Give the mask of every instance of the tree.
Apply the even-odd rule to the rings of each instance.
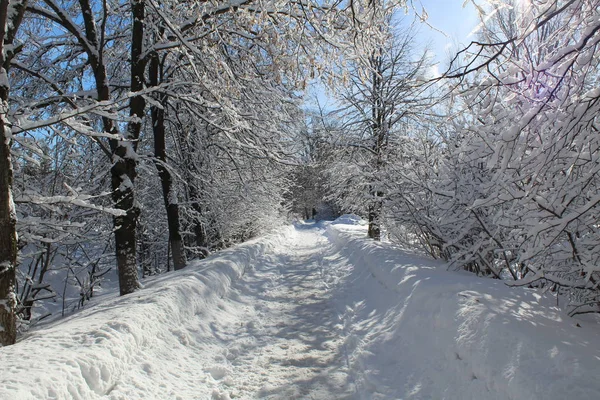
[[[293,214],[307,219],[316,218],[328,219],[335,214],[333,207],[325,200],[326,192],[324,174],[332,154],[332,147],[328,140],[334,135],[335,126],[330,126],[331,121],[320,106],[319,110],[306,110],[304,117],[305,125],[298,129],[297,135],[294,139],[294,151],[296,164],[293,168],[292,185],[287,196],[291,205]]]
[[[49,106],[53,107],[52,114],[66,106],[76,110],[69,116],[52,119],[47,123],[61,122],[82,134],[90,136],[102,149],[111,165],[111,182],[114,207],[121,211],[114,216],[115,232],[115,244],[121,294],[129,293],[139,288],[135,258],[135,234],[131,237],[130,232],[135,231],[136,210],[133,199],[133,185],[135,178],[135,164],[131,158],[137,144],[129,136],[135,136],[137,119],[129,118],[129,135],[120,135],[118,122],[119,116],[114,112],[113,105],[125,99],[115,99],[109,69],[122,61],[109,56],[120,51],[116,39],[128,32],[122,16],[112,11],[110,3],[97,4],[93,1],[85,0],[75,4],[47,0],[27,7],[32,17],[40,19],[64,34],[60,35],[50,34],[42,40],[34,42],[42,45],[31,49],[32,55],[37,53],[38,57],[24,58],[24,62],[18,64],[21,70],[32,76],[58,94],[40,108],[45,112]],[[92,84],[91,90],[83,90],[83,96],[70,91],[77,80],[84,87]],[[64,47],[66,53],[60,54],[48,50],[56,46]],[[135,110],[139,102],[139,96],[133,96],[130,102]],[[37,59],[49,59],[51,63],[36,64]],[[101,15],[96,21],[96,9],[102,10]],[[137,76],[131,79],[132,85],[138,82]],[[96,119],[90,117],[90,110],[97,115]],[[73,117],[85,113],[79,121]],[[132,46],[132,52],[140,46]],[[107,143],[100,138],[108,138]],[[140,70],[135,67],[131,72]],[[133,110],[131,115],[138,115]]]
[[[354,150],[349,153],[355,167],[351,169],[344,167],[334,169],[336,175],[343,178],[333,188],[334,197],[346,200],[344,208],[366,214],[369,222],[368,236],[376,240],[380,240],[383,208],[387,195],[384,191],[384,175],[400,136],[410,134],[405,130],[409,120],[418,119],[428,103],[423,88],[423,77],[427,60],[425,54],[417,59],[413,59],[414,32],[410,30],[395,32],[390,28],[384,28],[391,23],[389,15],[380,29],[388,35],[382,42],[364,47],[352,63],[349,74],[349,84],[341,98],[344,123],[343,134],[349,136],[347,141]],[[341,193],[349,190],[359,191],[353,195]],[[355,171],[357,165],[360,172]]]
[[[9,119],[9,103],[10,89],[8,75],[11,60],[18,49],[14,46],[17,32],[22,20],[27,1],[17,1],[1,0],[0,5],[0,129],[2,133],[0,139],[0,346],[13,344],[16,339],[16,309],[17,303],[14,290],[17,262],[17,247],[16,214],[12,196],[13,172],[10,148],[12,140],[11,123]]]
[[[595,88],[598,77],[598,46],[600,25],[596,19],[599,2],[586,0],[521,4],[509,1],[491,8],[494,15],[484,26],[480,40],[472,43],[455,58],[445,76],[462,80],[461,92],[457,94],[468,113],[459,126],[461,137],[454,152],[456,160],[462,160],[463,170],[478,176],[460,204],[471,229],[462,231],[459,237],[471,243],[458,252],[461,263],[479,263],[499,277],[507,275],[522,285],[544,286],[571,298],[571,313],[598,311],[599,292],[597,224],[599,209],[597,160],[600,156],[597,130],[598,92]]]
[[[12,149],[14,174],[13,195],[18,212],[19,252],[20,265],[17,274],[18,316],[22,323],[29,324],[47,315],[46,306],[52,300],[59,300],[61,296],[72,297],[81,296],[75,300],[81,303],[92,297],[100,277],[109,269],[105,267],[107,234],[103,233],[110,229],[106,216],[100,211],[101,203],[110,207],[110,198],[105,189],[106,181],[101,168],[105,164],[98,161],[98,149],[83,136],[57,128],[56,132],[45,135],[21,135],[15,139]],[[13,78],[13,97],[18,101],[22,84]],[[92,198],[97,209],[74,204],[89,202]],[[65,307],[70,308],[70,300],[62,299]]]
[[[184,245],[181,233],[179,207],[175,190],[174,179],[168,166],[167,161],[167,151],[165,111],[168,99],[165,93],[160,92],[155,95],[156,104],[151,104],[151,116],[153,131],[155,164],[160,178],[164,204],[166,210],[169,235],[169,247],[173,257],[174,269],[177,270],[184,268],[186,264]],[[156,52],[151,55],[148,69],[149,81],[150,86],[157,87],[165,77],[164,73],[165,61],[166,57],[160,58]]]

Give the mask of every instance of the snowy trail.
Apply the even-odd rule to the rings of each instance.
[[[572,320],[553,304],[554,300],[533,290],[508,287],[501,282],[448,271],[437,261],[423,258],[413,252],[365,239],[365,226],[354,218],[343,218],[333,223],[320,225],[300,224],[224,251],[183,270],[148,280],[144,289],[126,297],[110,296],[66,319],[38,327],[13,346],[0,349],[0,400],[58,399],[163,400],[298,399],[333,400],[441,399],[454,400],[528,400],[599,399],[600,325],[595,315]]]
[[[350,399],[356,391],[348,374],[347,356],[340,333],[341,325],[329,285],[325,279],[324,269],[328,269],[335,250],[319,229],[299,229],[280,247],[272,254],[266,255],[236,285],[231,298],[244,309],[237,323],[217,327],[215,333],[226,347],[225,358],[230,362],[231,368],[219,389],[224,393],[230,393],[231,397],[277,399]],[[240,381],[246,384],[236,386]]]

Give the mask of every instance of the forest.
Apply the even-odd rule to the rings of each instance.
[[[600,0],[472,0],[481,22],[471,43],[458,49],[435,74],[432,54],[416,45],[420,29],[429,29],[426,10],[416,0],[201,0],[188,2],[148,0],[0,0],[0,8],[0,258],[0,346],[12,345],[20,334],[50,315],[44,304],[52,302],[63,316],[86,305],[109,275],[116,275],[121,296],[137,292],[146,277],[185,268],[188,263],[270,231],[296,217],[325,219],[352,212],[368,221],[368,237],[412,247],[446,263],[448,268],[550,293],[570,316],[600,312],[600,136],[597,118],[600,110]],[[323,87],[337,107],[305,106],[310,86]]]

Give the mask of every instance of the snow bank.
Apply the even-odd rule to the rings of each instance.
[[[332,221],[331,224],[336,225],[341,225],[339,224],[348,225],[354,225],[363,226],[367,223],[358,216],[353,214],[345,214]]]
[[[209,347],[216,346],[211,323],[237,310],[225,310],[224,297],[229,291],[232,282],[242,276],[255,260],[290,233],[291,227],[279,234],[252,241],[191,265],[183,271],[164,275],[148,284],[145,289],[124,297],[114,297],[98,305],[82,311],[64,320],[34,331],[16,345],[0,349],[0,399],[95,399],[99,398],[122,399],[142,398],[147,399],[209,398],[210,394],[203,394],[201,390],[210,390],[210,385],[202,385],[209,375],[220,374],[201,354]]]
[[[477,277],[467,273],[447,272],[441,263],[366,238],[366,227],[349,217],[350,224],[298,224],[272,236],[247,243],[218,254],[177,273],[166,274],[147,284],[145,289],[125,297],[113,297],[64,320],[38,328],[14,346],[0,349],[0,399],[231,399],[341,398],[373,400],[394,399],[516,399],[599,399],[600,325],[593,316],[571,320],[536,291],[507,287],[501,282]],[[330,243],[321,235],[325,231]]]
[[[600,399],[600,349],[600,327],[596,318],[573,320],[535,291],[521,288],[510,288],[499,281],[475,277],[471,274],[446,271],[442,264],[395,248],[390,245],[367,240],[364,228],[337,224],[327,226],[327,234],[333,245],[355,265],[347,280],[353,285],[345,288],[338,298],[344,299],[342,321],[349,360],[360,398],[371,399],[558,399]]]

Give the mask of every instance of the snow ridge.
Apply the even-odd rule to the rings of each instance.
[[[196,386],[206,378],[206,371],[189,371],[191,353],[201,353],[204,343],[196,342],[190,331],[210,329],[210,321],[203,321],[203,315],[211,315],[210,311],[218,308],[233,282],[242,276],[255,259],[284,237],[290,229],[276,235],[246,243],[199,262],[182,271],[162,276],[148,284],[143,290],[124,297],[116,297],[32,333],[16,345],[1,349],[2,364],[6,366],[1,375],[0,399],[89,399],[108,398],[112,399],[151,398],[193,398],[183,389]],[[162,360],[170,360],[168,369],[156,369]],[[144,371],[140,375],[132,371]]]

